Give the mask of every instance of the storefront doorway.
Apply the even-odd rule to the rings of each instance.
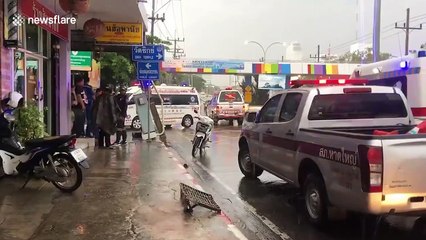
[[[19,51],[15,51],[15,82],[14,90],[22,94],[24,98],[27,103],[35,103],[38,107],[40,111],[43,111],[43,99],[44,101],[43,92],[43,71],[39,71],[43,68],[43,62],[42,58],[26,53]]]
[[[26,68],[26,99],[28,103],[32,102],[36,104],[41,112],[43,110],[44,106],[43,102],[44,98],[43,89],[43,70],[42,72],[43,66],[42,67],[43,62],[42,59],[27,54],[26,63],[25,70]]]

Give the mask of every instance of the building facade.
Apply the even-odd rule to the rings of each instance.
[[[46,0],[8,0],[0,0],[2,13],[1,36],[1,79],[0,84],[1,98],[11,91],[20,92],[24,97],[26,102],[36,104],[44,114],[44,123],[49,134],[69,134],[71,126],[70,112],[70,69],[69,65],[70,29],[68,25],[62,24],[35,24],[29,23],[28,19],[41,16],[47,17],[64,16],[63,12],[53,10],[50,5],[52,1]],[[11,17],[16,13],[26,19],[21,25],[14,24]],[[16,6],[15,10],[12,6]]]

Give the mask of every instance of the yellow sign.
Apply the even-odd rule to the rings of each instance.
[[[244,99],[245,103],[251,103],[252,101],[252,88],[250,86],[246,86],[244,93]]]
[[[96,41],[101,42],[109,43],[130,44],[134,44],[139,45],[143,43],[143,27],[141,23],[130,23],[108,22],[104,22],[106,30],[103,36],[96,38]]]
[[[101,67],[100,63],[93,59],[92,62],[92,70],[93,71],[89,72],[89,79],[90,77],[89,84],[94,88],[99,88],[100,86],[100,73]]]

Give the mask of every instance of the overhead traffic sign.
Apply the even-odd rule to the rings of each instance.
[[[160,66],[159,62],[140,61],[138,62],[137,63],[137,74],[138,80],[156,80],[160,79]]]
[[[132,60],[135,61],[164,61],[164,46],[162,45],[146,45],[142,46],[133,46],[132,49]]]

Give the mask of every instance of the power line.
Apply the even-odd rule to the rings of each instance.
[[[395,28],[398,29],[404,29],[404,30],[406,34],[405,51],[405,55],[408,55],[409,51],[409,40],[410,30],[422,30],[422,24],[420,24],[420,27],[410,27],[410,8],[407,8],[407,13],[406,22],[402,25],[404,26],[399,26],[398,23],[395,23]]]
[[[175,9],[174,2],[171,3],[172,7],[172,8],[175,26],[175,36],[173,37],[176,37],[176,32],[178,31],[177,22],[176,13]]]
[[[168,2],[163,5],[158,9],[157,9],[155,13],[157,13],[163,8],[169,4],[169,3],[173,1],[174,0],[169,0]]]
[[[182,2],[181,0],[179,5],[180,5],[181,18],[182,32],[182,36],[185,37],[184,25],[183,16],[183,11]]]
[[[371,37],[373,33],[369,33],[365,35],[364,35],[353,40],[342,43],[335,46],[331,48],[333,50],[338,49],[349,46],[353,43],[357,42],[358,41],[366,40]],[[413,22],[418,21],[419,21],[426,18],[426,13],[425,13],[418,15],[411,18],[412,21],[413,19]],[[394,23],[386,26],[381,30],[381,33],[384,33],[394,29]],[[405,20],[400,20],[397,22],[402,22]]]
[[[178,47],[177,44],[179,42],[183,42],[185,41],[184,37],[183,39],[178,38],[176,39],[177,38],[171,39],[167,38],[167,40],[173,42],[174,44],[173,43],[174,48],[173,46],[173,51],[171,51],[169,52],[173,52],[173,58],[176,59],[178,58],[178,54],[181,55],[179,54],[184,54],[184,50]]]

